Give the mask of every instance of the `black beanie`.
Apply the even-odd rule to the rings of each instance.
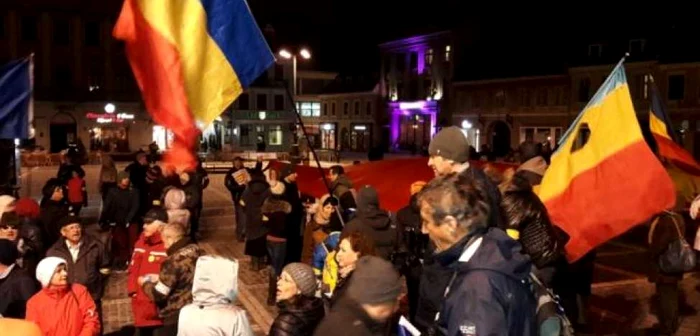
[[[61,228],[73,224],[81,224],[80,218],[72,214],[62,217],[58,222],[58,227]]]
[[[154,206],[154,207],[146,213],[143,219],[144,223],[151,223],[155,221],[160,221],[164,223],[168,223],[168,215],[166,211],[162,207],[158,206]]]
[[[0,239],[0,264],[8,266],[16,262],[17,258],[19,257],[17,248],[14,242],[7,239]]]
[[[381,304],[396,301],[400,293],[401,287],[401,283],[399,275],[395,270],[392,264],[381,258],[373,256],[364,256],[357,261],[356,268],[353,272],[347,292],[350,297],[360,304]]]
[[[439,156],[458,163],[463,163],[469,160],[470,145],[465,131],[455,126],[451,126],[443,129],[434,136],[429,145],[429,154],[432,156]]]

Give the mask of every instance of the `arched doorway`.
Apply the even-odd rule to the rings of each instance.
[[[77,124],[74,118],[69,114],[63,112],[59,112],[52,117],[50,121],[50,127],[49,131],[50,141],[50,151],[54,153],[67,149],[69,144],[75,142],[77,135]]]
[[[500,157],[508,154],[511,148],[511,134],[509,126],[503,121],[495,121],[490,126],[491,130],[490,134],[491,138],[490,141],[492,149],[493,156]]]

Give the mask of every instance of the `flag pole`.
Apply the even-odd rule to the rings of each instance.
[[[302,130],[303,135],[306,140],[308,147],[312,154],[316,163],[318,171],[322,178],[325,186],[328,192],[328,194],[332,196],[332,192],[329,181],[324,173],[317,155],[315,151],[311,142],[300,114],[296,106],[296,102],[290,90],[288,81],[285,81],[285,88],[288,98],[291,103],[293,111],[295,112],[296,118]],[[335,209],[337,213],[343,227],[345,226],[344,220],[339,212],[338,206],[336,204]]]

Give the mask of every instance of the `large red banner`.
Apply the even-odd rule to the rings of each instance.
[[[407,205],[410,199],[410,185],[418,180],[428,182],[434,178],[434,172],[427,166],[428,158],[420,157],[416,158],[394,159],[369,162],[344,167],[346,174],[353,183],[353,187],[357,190],[365,185],[371,185],[378,191],[381,208],[394,212]],[[307,166],[297,165],[296,170],[298,175],[297,183],[301,192],[318,198],[328,192],[318,168],[314,166]],[[509,164],[495,163],[488,163],[496,169],[501,171],[514,166]],[[287,164],[277,161],[271,161],[270,168],[280,171]],[[470,164],[481,167],[488,162],[474,161]],[[322,173],[327,176],[329,169],[325,168]]]

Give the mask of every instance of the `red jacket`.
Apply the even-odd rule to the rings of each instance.
[[[78,177],[72,177],[67,183],[68,199],[70,203],[81,204],[85,203],[86,199],[86,191],[85,182],[82,178]]]
[[[147,239],[142,233],[135,245],[134,250],[128,271],[128,294],[132,299],[132,309],[136,327],[157,326],[162,325],[163,321],[159,318],[158,311],[156,304],[147,297],[143,291],[142,287],[138,285],[137,279],[141,276],[152,274],[159,275],[161,264],[167,259],[166,249],[158,232]]]
[[[26,320],[36,323],[44,336],[91,336],[98,335],[100,331],[100,321],[95,304],[86,288],[79,284],[73,284],[68,287],[55,288],[49,287],[43,289],[32,297],[27,303]]]

